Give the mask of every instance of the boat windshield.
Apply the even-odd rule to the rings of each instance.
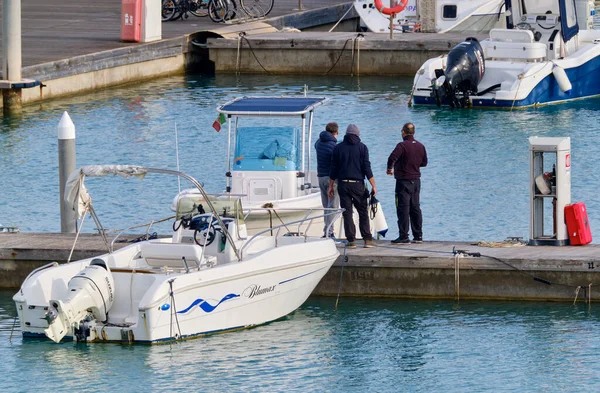
[[[237,224],[240,225],[244,223],[243,213],[241,199],[228,196],[215,196],[209,195],[209,199],[218,214],[223,218],[231,218],[236,219]],[[183,217],[188,217],[205,212],[209,214],[210,210],[203,196],[199,194],[190,194],[182,194],[177,200],[176,215],[176,219],[179,220]]]
[[[297,128],[286,126],[281,127],[241,127],[237,129],[235,156],[233,164],[233,170],[250,171],[296,171],[300,170],[301,160],[301,131]]]
[[[527,1],[522,1],[523,10],[523,14],[534,14],[539,15],[548,14],[552,14],[559,15],[559,1],[553,2]]]

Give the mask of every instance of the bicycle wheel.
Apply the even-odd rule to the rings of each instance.
[[[208,16],[208,6],[209,2],[208,1],[200,0],[190,0],[190,10],[189,12],[193,15],[197,17],[204,17]]]
[[[216,23],[227,21],[232,19],[235,17],[237,8],[235,1],[231,0],[210,0],[208,8],[208,13],[211,20]]]
[[[270,13],[274,5],[274,0],[240,0],[240,4],[243,10],[249,15],[253,17],[264,17]]]
[[[163,0],[162,2],[161,17],[162,21],[168,21],[172,20],[176,17],[177,11],[177,5],[175,4],[175,0]]]

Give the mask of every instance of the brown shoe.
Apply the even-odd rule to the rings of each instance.
[[[375,248],[376,246],[376,245],[373,240],[365,240],[364,243],[364,248]]]
[[[355,242],[347,242],[346,244],[346,248],[350,248],[355,249],[356,247],[356,246]]]

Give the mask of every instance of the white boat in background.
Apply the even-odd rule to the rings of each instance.
[[[409,0],[404,10],[394,16],[393,23],[394,32],[418,32],[445,33],[449,32],[470,34],[487,33],[493,28],[505,27],[504,0],[433,0],[427,1]],[[390,21],[388,15],[384,15],[375,8],[375,0],[354,0],[354,7],[361,19],[361,24],[371,32],[384,33],[389,33]],[[386,7],[390,7],[391,0],[382,0],[382,4]]]
[[[30,273],[14,297],[23,337],[47,337],[58,343],[66,336],[85,342],[151,343],[190,338],[201,335],[260,325],[280,318],[296,310],[308,297],[339,255],[333,240],[288,235],[282,224],[248,238],[243,218],[241,202],[238,198],[207,195],[196,180],[181,172],[132,166],[88,166],[70,176],[65,196],[80,214],[90,213],[101,228],[83,181],[86,176],[104,176],[109,174],[142,177],[152,173],[173,174],[189,180],[203,197],[201,205],[196,206],[196,214],[181,214],[186,208],[179,209],[175,217],[174,231],[171,237],[133,243],[117,251],[113,250],[114,238],[106,254],[61,265],[54,263],[39,268]],[[184,230],[193,231],[193,242],[183,241]],[[341,210],[329,212],[339,218]],[[316,216],[305,220],[309,222],[323,217]]]
[[[491,29],[489,38],[480,42],[473,38],[468,38],[449,52],[447,56],[441,56],[427,60],[415,75],[412,100],[415,105],[447,105],[453,107],[484,107],[521,108],[568,101],[600,95],[600,31],[587,29],[592,25],[595,11],[593,2],[577,0],[506,0],[507,29]]]
[[[329,100],[323,97],[242,97],[223,104],[216,109],[228,123],[226,189],[224,193],[240,197],[244,206],[245,222],[249,235],[286,221],[295,221],[323,214],[320,192],[316,171],[312,169],[314,153],[312,134],[314,110]],[[288,228],[290,233],[320,236],[324,235],[324,222],[322,218],[311,221],[311,226],[303,225]],[[371,230],[374,236],[386,234],[388,227],[381,207],[378,202],[376,212],[371,221]],[[172,210],[185,199],[191,199],[186,205],[195,204],[199,195],[196,189],[181,191],[173,201]],[[343,237],[343,220],[338,220],[333,231],[337,237]],[[355,223],[359,222],[355,211]]]

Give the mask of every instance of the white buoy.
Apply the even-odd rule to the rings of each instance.
[[[65,203],[64,199],[64,195],[66,183],[70,174],[76,170],[75,130],[75,126],[67,112],[65,111],[60,120],[58,126],[58,147],[60,202],[61,233],[75,233],[76,229],[76,222],[77,218],[74,210]]]
[[[566,74],[565,70],[561,67],[556,65],[554,65],[552,72],[562,92],[569,95],[572,88],[572,86],[567,75]]]

